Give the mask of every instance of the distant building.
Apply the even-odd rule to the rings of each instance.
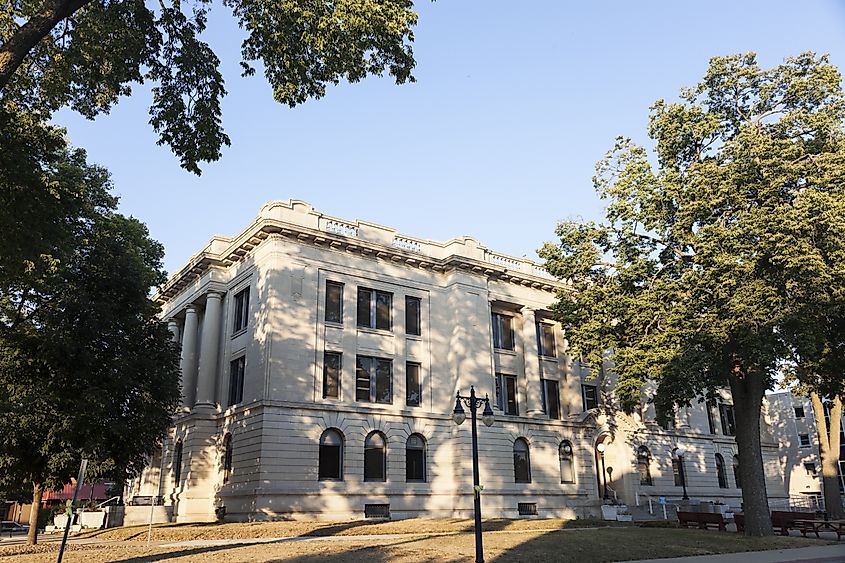
[[[733,407],[727,392],[718,401],[681,410],[668,430],[657,427],[652,406],[630,416],[615,408],[612,377],[600,373],[594,378],[569,355],[565,338],[550,309],[562,285],[529,260],[497,253],[468,236],[441,242],[413,238],[381,225],[326,216],[304,202],[293,200],[266,203],[255,220],[235,237],[216,236],[162,287],[156,298],[176,340],[181,343],[184,404],[160,451],[129,492],[139,503],[162,502],[161,517],[178,521],[208,520],[225,511],[226,519],[343,518],[388,512],[394,517],[472,515],[470,425],[455,426],[450,417],[457,392],[489,395],[497,418],[493,427],[479,427],[484,515],[510,517],[526,514],[566,517],[596,515],[604,493],[632,506],[665,496],[676,502],[682,495],[681,466],[673,452],[682,447],[688,496],[739,507],[741,500]],[[762,439],[768,491],[773,501],[787,502],[780,450],[771,428],[763,424]]]

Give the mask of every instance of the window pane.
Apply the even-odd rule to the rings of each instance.
[[[341,446],[337,445],[320,445],[319,450],[319,479],[341,479]]]
[[[324,356],[323,398],[339,398],[340,377],[341,369],[341,355],[337,353],[326,352]]]
[[[544,399],[547,413],[550,419],[560,419],[559,385],[557,381],[547,380],[543,380]]]
[[[380,360],[377,360],[375,388],[375,402],[384,403],[392,403],[392,362],[389,360]]]
[[[406,387],[407,393],[406,402],[407,406],[419,406],[421,402],[420,365],[415,363],[406,363]]]
[[[365,442],[364,463],[364,480],[385,481],[385,451],[383,438],[378,434],[371,434]]]
[[[391,330],[391,320],[392,294],[381,292],[376,292],[376,328],[382,330]]]
[[[582,390],[584,402],[584,411],[599,407],[598,406],[598,396],[597,387],[592,385],[582,385]]]
[[[555,357],[556,355],[555,349],[554,326],[546,323],[538,323],[538,343],[540,355],[548,357]]]
[[[325,320],[329,322],[333,322],[342,323],[342,299],[343,285],[335,282],[326,282],[326,289]]]
[[[372,320],[371,307],[372,291],[368,289],[358,288],[357,305],[357,326],[372,328]]]
[[[372,363],[372,359],[368,357],[358,356],[356,359],[356,401],[369,402],[370,400],[371,374],[370,372]]]
[[[718,483],[720,488],[727,488],[727,482],[723,457],[719,454],[716,454],[715,458],[716,462],[717,474]]]
[[[520,483],[530,483],[530,471],[529,452],[527,443],[522,439],[517,439],[514,443],[514,449],[513,453],[514,459],[514,468],[515,482]]]
[[[242,402],[243,398],[244,373],[245,363],[245,357],[243,356],[230,362],[230,375],[228,405],[231,406]]]
[[[502,328],[501,332],[502,340],[502,344],[501,348],[508,350],[514,350],[514,338],[512,326],[512,318],[509,316],[502,316]]]
[[[424,441],[417,435],[412,435],[408,440],[406,448],[406,481],[425,481],[425,458]]]
[[[237,332],[243,329],[247,326],[249,302],[249,287],[235,294],[234,301],[234,311],[233,332]]]
[[[493,342],[494,348],[501,348],[500,321],[500,315],[493,313],[492,316],[492,330]]]
[[[405,301],[406,333],[412,335],[421,335],[421,301],[419,298],[406,296]]]
[[[517,415],[518,413],[517,395],[516,386],[516,378],[512,376],[505,376],[504,378],[506,393],[506,414],[513,415]]]
[[[504,398],[502,381],[503,377],[502,374],[496,374],[495,383],[495,397],[496,407],[500,410],[504,410]]]

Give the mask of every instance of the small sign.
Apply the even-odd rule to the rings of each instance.
[[[659,504],[662,505],[666,505],[666,497],[664,496],[659,496],[658,499]]]

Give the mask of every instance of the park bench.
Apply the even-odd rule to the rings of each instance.
[[[696,512],[685,512],[679,511],[677,514],[679,521],[680,527],[705,529],[714,527],[721,531],[726,531],[726,523],[722,513]]]
[[[818,539],[820,531],[828,531],[836,533],[838,541],[845,533],[845,520],[822,520],[811,518],[809,519],[798,519],[793,522],[795,528],[802,533],[802,536],[806,537],[807,533],[814,533]]]
[[[787,511],[771,511],[771,517],[772,525],[775,530],[779,530],[781,535],[785,536],[789,534],[788,529],[799,529],[795,522],[799,520],[807,521],[816,519],[815,513],[809,512]]]

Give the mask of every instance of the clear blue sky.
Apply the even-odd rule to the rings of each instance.
[[[419,23],[415,30],[416,84],[397,86],[388,78],[370,78],[358,84],[330,88],[327,97],[293,109],[276,104],[263,77],[241,78],[238,65],[241,34],[228,10],[216,2],[206,37],[220,56],[229,94],[223,102],[224,124],[233,142],[219,162],[205,166],[201,178],[182,170],[167,148],[158,147],[148,121],[149,91],[141,86],[110,113],[90,122],[65,110],[55,120],[69,129],[70,141],[89,150],[89,159],[110,168],[123,212],[141,218],[167,250],[166,268],[173,273],[215,233],[234,235],[252,220],[265,200],[299,198],[330,215],[364,219],[394,227],[404,234],[441,241],[464,233],[501,252],[532,257],[536,248],[553,237],[556,221],[571,217],[598,218],[602,207],[590,184],[594,166],[621,133],[644,143],[648,108],[658,98],[675,98],[680,87],[694,85],[703,75],[710,57],[754,50],[765,67],[805,50],[830,53],[835,64],[845,71],[845,2],[718,1],[692,2],[438,0],[418,3]]]

